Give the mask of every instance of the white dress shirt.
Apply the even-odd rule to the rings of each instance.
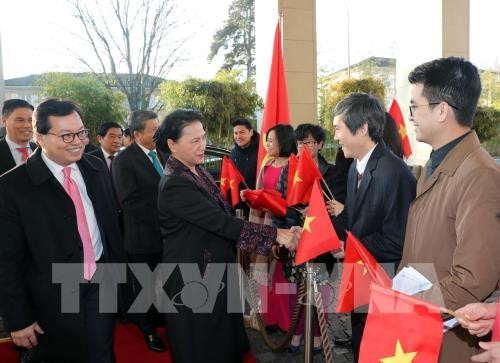
[[[375,144],[361,160],[356,159],[356,167],[358,174],[359,175],[363,175],[365,171],[367,164],[375,148],[376,148],[377,144]],[[358,180],[358,188],[361,181],[362,180]]]
[[[16,166],[24,162],[22,159],[22,153],[16,148],[27,148],[29,157],[31,155],[33,151],[32,152],[29,142],[24,145],[20,145],[16,143],[15,143],[6,135],[5,139],[8,145],[16,165]]]
[[[158,158],[158,154],[156,150],[155,149],[151,150],[148,149],[138,143],[136,144],[141,148],[148,158],[152,164],[154,164],[152,159],[149,155],[150,152],[152,151],[156,153]],[[161,162],[160,163],[161,165]]]
[[[108,153],[101,147],[101,149],[103,153],[108,169],[108,170],[110,169],[111,159],[110,161],[109,156],[116,156],[116,154],[112,155]]]
[[[103,251],[103,246],[94,210],[92,203],[87,193],[86,185],[79,169],[76,163],[74,163],[67,166],[71,167],[71,179],[77,184],[81,197],[89,230],[94,251],[96,261],[100,259]],[[44,152],[41,153],[42,158],[54,176],[62,186],[64,189],[64,175],[63,170],[65,167],[58,164],[48,158]]]

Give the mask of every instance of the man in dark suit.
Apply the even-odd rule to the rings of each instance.
[[[88,136],[82,120],[82,114],[78,106],[72,102],[50,99],[38,105],[34,114],[35,137],[40,146],[26,163],[0,176],[0,230],[4,231],[0,244],[0,305],[6,327],[16,345],[27,348],[37,347],[37,354],[42,361],[59,362],[111,363],[115,361],[113,350],[113,314],[100,313],[99,295],[105,293],[96,281],[106,268],[102,262],[124,262],[125,258],[115,209],[113,205],[111,184],[104,164],[94,157],[83,154],[84,143]],[[68,294],[54,272],[58,263],[67,263],[69,268],[76,268],[75,288],[70,294],[79,304],[79,312],[69,312],[64,308]]]
[[[32,120],[33,106],[24,100],[18,99],[11,99],[3,102],[2,113],[2,122],[6,131],[6,137],[0,141],[0,175],[20,164],[26,161],[26,160],[36,148],[36,144],[30,141],[32,138]]]
[[[114,122],[106,122],[101,124],[97,132],[97,139],[101,147],[91,152],[88,154],[96,156],[105,162],[111,174],[112,171],[112,164],[116,155],[120,150],[122,146],[123,134],[123,129],[118,123]]]
[[[346,208],[348,229],[359,239],[378,262],[390,267],[393,273],[401,258],[409,206],[415,196],[416,180],[405,163],[390,151],[382,140],[385,121],[384,107],[374,96],[362,93],[354,93],[342,100],[335,108],[333,123],[336,137],[346,157],[351,157],[355,159],[349,170],[347,188]],[[366,314],[354,313],[351,315],[353,352],[356,360],[358,355]]]
[[[129,127],[134,137],[135,142],[118,154],[114,161],[112,176],[117,196],[123,211],[124,231],[124,243],[129,262],[134,263],[147,263],[153,271],[161,260],[162,248],[162,242],[159,224],[158,209],[158,186],[163,170],[162,163],[159,158],[153,138],[159,126],[159,121],[156,113],[149,111],[133,111],[129,119]],[[154,351],[164,351],[164,346],[156,331],[157,311],[153,307],[145,314],[139,314],[131,316],[143,333],[148,347]],[[141,287],[138,281],[134,281],[132,287],[134,294],[138,293]]]

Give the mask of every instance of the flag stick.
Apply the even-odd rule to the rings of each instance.
[[[444,307],[440,307],[440,309],[441,311],[454,317],[457,318],[458,316],[455,312]]]
[[[325,186],[329,193],[331,197],[329,200],[331,200],[335,199],[333,194],[332,191],[331,191],[323,177],[322,176],[321,180],[324,186]]]
[[[325,196],[328,201],[332,201],[332,199],[327,193],[326,194],[324,190],[322,190],[323,195]]]

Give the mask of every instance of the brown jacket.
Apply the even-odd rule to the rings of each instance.
[[[411,265],[426,276],[433,283],[433,287],[420,295],[422,299],[454,310],[472,302],[483,301],[494,291],[500,279],[500,169],[488,153],[481,147],[475,132],[471,132],[451,150],[431,176],[426,180],[426,167],[418,182],[416,199],[411,204],[408,220],[403,254],[400,267]],[[439,362],[450,363],[470,362],[470,358],[477,350],[477,339],[460,327],[445,333]]]

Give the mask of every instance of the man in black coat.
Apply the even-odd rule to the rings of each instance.
[[[33,106],[24,100],[18,99],[11,99],[3,102],[2,113],[2,122],[5,127],[6,133],[6,137],[0,141],[0,175],[22,163],[29,157],[36,148],[36,144],[30,141],[33,135],[32,128],[32,120]]]
[[[58,362],[113,363],[115,359],[113,349],[113,334],[114,319],[112,314],[100,312],[99,296],[105,293],[96,280],[103,276],[106,266],[101,262],[124,262],[125,258],[115,209],[113,205],[111,184],[104,164],[94,157],[82,154],[88,134],[82,121],[82,114],[78,106],[71,102],[52,99],[41,103],[34,112],[36,139],[40,147],[24,164],[0,176],[0,230],[5,231],[0,241],[0,303],[5,325],[16,345],[27,348],[37,347],[37,354],[43,361]],[[66,306],[67,300],[76,301],[77,309]],[[60,279],[70,277],[70,290]],[[59,263],[69,264],[60,268]]]
[[[105,162],[111,174],[112,172],[112,164],[117,154],[120,150],[122,146],[123,134],[123,129],[118,123],[114,122],[105,122],[99,126],[97,133],[97,137],[100,147],[93,151],[89,152],[90,155],[93,155],[99,158]]]
[[[134,136],[135,142],[118,154],[113,163],[113,171],[112,176],[117,196],[123,212],[125,250],[131,263],[147,263],[150,269],[154,270],[161,260],[162,244],[158,213],[158,186],[163,170],[163,164],[160,160],[153,137],[159,127],[159,121],[155,112],[139,110],[132,113],[129,120],[129,128]],[[156,331],[157,311],[152,307],[146,314],[139,314],[131,316],[143,333],[148,347],[154,351],[164,351],[164,346]],[[141,288],[138,282],[134,280],[132,287],[136,296]]]
[[[362,93],[355,93],[348,96],[337,105],[334,111],[334,120],[335,138],[339,143],[346,157],[352,157],[356,160],[350,166],[348,177],[346,205],[347,227],[363,244],[378,262],[392,267],[393,272],[401,258],[409,206],[415,196],[417,182],[406,164],[389,150],[382,140],[385,121],[385,114],[383,106],[374,96]],[[353,352],[356,360],[358,355],[366,314],[354,313],[351,315]]]
[[[229,157],[234,163],[244,178],[247,185],[250,189],[255,189],[257,170],[257,164],[259,141],[259,133],[253,129],[251,124],[248,119],[240,118],[232,121],[234,142],[234,146],[229,155]],[[249,208],[247,204],[241,202],[235,206],[235,209],[243,209],[245,212],[245,216],[248,217]],[[240,185],[240,189],[246,189],[242,182]]]

